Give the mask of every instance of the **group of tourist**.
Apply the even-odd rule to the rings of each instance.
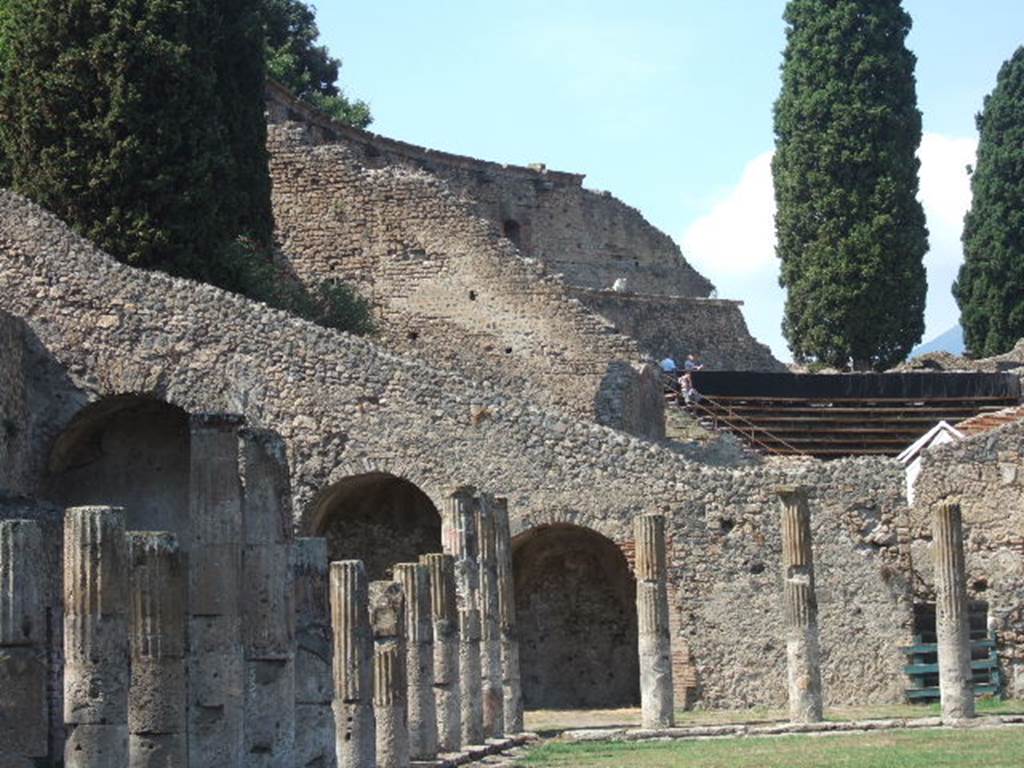
[[[680,404],[687,405],[699,403],[702,398],[693,383],[692,374],[697,371],[703,370],[704,366],[695,352],[687,355],[681,372],[674,359],[670,356],[666,357],[659,363],[663,373],[673,381],[672,390],[676,392],[680,399]]]

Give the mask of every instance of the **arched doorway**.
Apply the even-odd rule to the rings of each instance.
[[[161,401],[139,395],[120,395],[105,398],[82,409],[59,436],[51,449],[43,496],[61,506],[104,504],[123,506],[126,511],[128,528],[132,530],[163,530],[185,535],[188,515],[190,444],[188,415],[184,410]]]
[[[421,554],[441,551],[441,517],[431,500],[413,483],[390,474],[375,472],[346,478],[326,489],[315,499],[310,534],[327,538],[330,560],[360,559],[364,561],[370,579],[391,578],[391,567],[398,562],[415,562]]]
[[[551,525],[530,530],[515,538],[513,549],[517,626],[519,632],[524,703],[529,708],[608,708],[634,706],[639,703],[639,671],[635,601],[636,587],[626,559],[614,542],[589,529],[568,525]]]

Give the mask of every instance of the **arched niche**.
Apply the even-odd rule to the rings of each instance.
[[[519,633],[524,703],[530,709],[611,708],[634,706],[639,703],[639,671],[635,601],[636,583],[623,554],[615,543],[590,529],[569,525],[549,525],[529,530],[514,539],[513,550],[517,627]]]
[[[342,479],[321,492],[315,500],[309,535],[326,537],[330,561],[356,559],[364,561],[370,579],[390,578],[393,565],[402,562],[415,562],[421,554],[441,551],[441,517],[430,498],[412,482],[387,473],[373,472]]]
[[[44,481],[44,497],[62,506],[105,504],[125,507],[129,530],[168,530],[182,536],[187,533],[190,449],[188,414],[184,410],[152,398],[136,395],[119,395],[105,398],[82,409],[57,438],[50,452],[47,475]]]

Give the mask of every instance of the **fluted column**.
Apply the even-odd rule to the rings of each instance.
[[[405,641],[405,594],[401,585],[392,581],[375,581],[370,583],[370,620],[374,641],[374,714],[376,721],[376,737],[377,765],[381,768],[408,768],[410,762],[407,711],[407,686]]]
[[[504,696],[502,666],[500,624],[500,609],[494,496],[482,495],[479,502],[478,525],[480,541],[480,608],[482,633],[481,652],[481,667],[483,706],[483,724],[485,738],[498,738],[504,736]]]
[[[64,528],[64,717],[66,729],[65,764],[66,768],[106,768],[128,765],[128,689],[129,685],[128,570],[124,509],[108,507],[81,507],[67,510]]]
[[[787,652],[790,717],[793,722],[805,723],[822,721],[823,711],[819,638],[810,517],[806,490],[798,486],[781,486],[776,489],[781,502],[781,521],[784,579],[784,616]]]
[[[421,556],[420,560],[428,569],[431,594],[431,613],[433,629],[434,691],[439,751],[445,753],[458,752],[461,748],[460,656],[459,627],[455,581],[454,557],[447,554],[433,553]]]
[[[495,497],[493,505],[495,520],[501,647],[502,678],[504,701],[504,729],[506,734],[516,734],[524,731],[524,722],[518,637],[516,629],[516,620],[512,547],[507,498]]]
[[[189,703],[189,763],[191,768],[222,768],[241,764],[244,752],[245,672],[240,609],[241,553],[244,536],[238,431],[244,422],[243,417],[225,414],[200,414],[190,417],[190,540],[187,548],[189,577],[188,598],[189,630],[188,675]]]
[[[463,747],[482,744],[484,740],[481,657],[481,622],[479,606],[479,543],[477,510],[478,504],[473,488],[463,487],[453,492],[446,502],[442,524],[442,539],[446,551],[454,556],[455,576],[460,644],[460,669],[461,739]]]
[[[659,514],[648,514],[637,517],[634,522],[637,592],[638,636],[642,718],[642,727],[651,729],[669,727],[674,724],[674,698],[672,674],[672,661],[668,603],[665,537],[665,517]]]
[[[247,429],[240,430],[241,450],[241,475],[244,491],[241,605],[245,674],[244,762],[248,768],[292,768],[295,764],[295,617],[291,559],[293,546],[290,479],[283,440],[271,431]]]
[[[374,768],[377,764],[375,737],[373,651],[373,643],[369,612],[369,585],[363,561],[342,561],[330,563],[330,598],[333,633],[334,668],[334,714],[336,726],[337,761],[343,768]]]
[[[394,580],[402,586],[406,597],[406,663],[409,742],[411,760],[433,760],[438,751],[437,721],[434,694],[433,626],[431,608],[430,574],[427,566],[416,563],[405,563],[394,566]]]
[[[185,642],[185,564],[177,539],[173,534],[161,532],[130,532],[128,536],[128,555],[131,566],[130,628],[131,676],[128,700],[129,762],[131,768],[159,768],[188,765]]]
[[[0,520],[0,714],[0,764],[29,765],[47,758],[49,753],[47,677],[46,584],[49,578],[45,571],[47,559],[41,528],[37,522],[26,520]]]
[[[932,521],[936,596],[936,625],[938,649],[939,678],[942,713],[945,720],[960,720],[975,717],[975,708],[972,675],[962,518],[960,507],[958,503],[944,503],[935,508]]]
[[[296,625],[295,692],[295,718],[297,724],[295,738],[295,765],[300,766],[320,766],[324,768],[335,768],[337,764],[336,730],[332,704],[334,694],[332,666],[333,657],[327,545],[324,538],[298,538],[293,551],[293,579]]]

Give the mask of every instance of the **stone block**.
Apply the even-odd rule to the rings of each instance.
[[[46,601],[46,585],[49,578],[41,528],[37,522],[26,520],[0,520],[0,646],[44,644],[46,635],[45,613]]]
[[[292,657],[294,644],[294,594],[288,548],[280,545],[252,545],[244,548],[242,555],[242,582],[241,601],[243,641],[248,659],[281,659]]]
[[[113,768],[127,765],[129,759],[127,726],[122,724],[115,725],[105,724],[78,724],[68,729],[64,753],[65,757],[64,768]]]
[[[129,735],[129,768],[180,768],[187,765],[187,737],[185,732],[174,734],[147,735],[133,733]]]
[[[330,706],[321,704],[296,704],[296,728],[294,749],[295,765],[303,767],[312,766],[319,768],[335,768],[337,764],[335,741],[335,726],[334,715]]]
[[[295,670],[296,702],[304,704],[330,704],[333,694],[332,665],[329,644],[325,644],[316,651],[306,647],[299,647],[296,653]]]
[[[236,615],[240,612],[241,562],[241,549],[237,543],[220,543],[194,547],[189,554],[189,613],[194,616],[227,616]]]
[[[48,750],[48,706],[46,689],[48,672],[45,660],[36,649],[28,647],[0,648],[0,749],[8,752],[31,756],[45,757]]]
[[[246,662],[245,729],[244,762],[246,766],[271,766],[289,768],[294,765],[293,758],[296,726],[295,713],[295,669],[292,660],[257,660]]]
[[[95,660],[86,661],[67,657],[64,666],[64,722],[70,724],[94,724],[124,722],[126,715],[126,707],[130,678],[128,652],[124,652]]]
[[[129,730],[132,735],[146,734],[155,735],[186,733],[186,681],[185,662],[181,659],[166,658],[156,659],[134,660],[128,702],[128,718]]]

